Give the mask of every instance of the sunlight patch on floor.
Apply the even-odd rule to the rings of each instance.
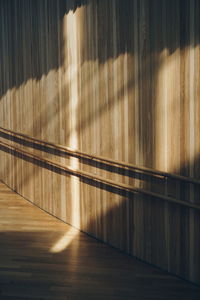
[[[79,231],[74,228],[70,228],[51,248],[50,251],[52,253],[58,253],[64,250],[70,245],[73,240],[79,233]]]

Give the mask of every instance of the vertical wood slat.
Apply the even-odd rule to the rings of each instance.
[[[87,1],[43,0],[4,1],[0,0],[0,82],[0,126],[54,142],[69,146],[75,146],[83,151],[183,175],[199,178],[200,174],[199,161],[199,106],[199,70],[200,56],[199,39],[200,33],[199,18],[200,8],[198,0],[163,0]],[[16,157],[11,154],[0,151],[0,172],[2,180],[19,193],[52,214],[110,244],[188,279],[199,283],[200,273],[198,253],[199,249],[199,212],[192,212],[175,204],[164,204],[157,200],[141,196],[130,198],[107,191],[73,179]],[[188,183],[177,184],[173,179],[161,184],[159,180],[135,174],[129,179],[119,174],[119,170],[113,173],[100,169],[97,163],[95,172],[112,180],[118,180],[134,186],[146,187],[173,197],[184,197],[190,201],[199,202],[199,187],[192,189]],[[53,157],[64,163],[71,161],[69,157]],[[81,169],[89,172],[92,167],[80,164]],[[45,157],[52,158],[52,153],[47,153]],[[75,194],[73,186],[77,189]],[[75,137],[77,142],[73,144]]]

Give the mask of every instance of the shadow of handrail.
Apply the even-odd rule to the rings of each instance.
[[[183,201],[179,199],[174,199],[174,198],[149,191],[139,188],[135,188],[130,185],[115,181],[99,176],[77,169],[67,166],[53,160],[42,157],[21,149],[15,146],[10,145],[1,141],[0,140],[1,149],[2,151],[9,152],[23,159],[27,160],[27,158],[38,165],[44,167],[55,171],[60,174],[63,171],[69,175],[78,176],[84,182],[93,186],[114,192],[118,194],[123,195],[127,194],[127,192],[131,194],[141,194],[163,200],[164,201],[172,202],[183,206],[197,210],[200,210],[200,205],[188,202]]]

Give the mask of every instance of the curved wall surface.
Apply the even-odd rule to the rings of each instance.
[[[92,154],[189,177],[200,178],[200,73],[200,2],[196,0],[122,0],[84,0],[76,1],[36,0],[6,1],[0,0],[0,126],[32,136],[39,139],[43,139]],[[200,284],[200,211],[141,194],[133,194],[85,179],[80,176],[74,176],[19,154],[0,145],[0,179],[17,192],[49,213],[107,243],[141,259],[187,279]],[[44,157],[105,178],[199,205],[200,185],[137,171],[131,172],[80,159],[76,157],[36,148],[21,141],[20,148],[35,154],[39,153]],[[0,141],[19,146],[19,141],[14,141],[0,131]]]

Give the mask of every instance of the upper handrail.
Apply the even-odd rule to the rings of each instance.
[[[23,139],[38,143],[38,144],[47,146],[52,147],[69,154],[78,156],[84,158],[89,159],[96,162],[106,163],[107,165],[114,166],[118,166],[125,169],[141,171],[145,173],[161,176],[166,178],[170,178],[181,181],[184,181],[188,183],[196,184],[200,184],[200,180],[195,178],[189,177],[167,172],[141,166],[117,160],[112,159],[102,156],[89,154],[85,152],[78,150],[73,149],[69,147],[65,146],[42,139],[38,139],[34,137],[18,132],[8,129],[4,128],[0,126],[0,131],[2,131],[10,134],[14,136],[18,136],[23,138]]]

